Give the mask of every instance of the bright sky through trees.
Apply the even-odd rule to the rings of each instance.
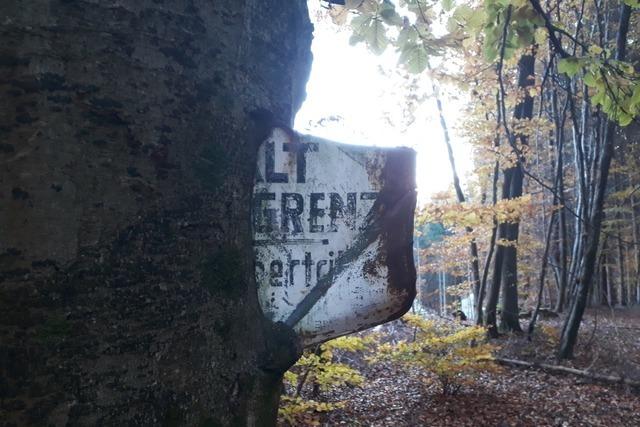
[[[397,54],[390,48],[382,56],[375,56],[362,45],[350,46],[348,42],[350,31],[333,25],[328,17],[316,18],[319,9],[315,0],[309,3],[315,27],[312,49],[314,57],[311,74],[307,87],[307,98],[296,118],[295,127],[298,131],[346,143],[368,145],[413,147],[417,152],[417,181],[420,201],[426,201],[432,193],[445,190],[451,185],[452,179],[434,99],[430,97],[423,101],[414,113],[415,121],[408,125],[403,118],[403,110],[406,106],[407,84],[396,66]],[[462,117],[462,102],[444,98],[443,102],[449,126],[453,132],[453,142],[460,175],[464,180],[471,167],[471,152],[456,134],[455,129]],[[423,74],[424,81],[417,95],[430,94],[430,83]]]

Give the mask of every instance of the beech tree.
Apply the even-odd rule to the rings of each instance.
[[[305,1],[254,0],[201,2],[195,1],[129,0],[89,2],[8,0],[1,2],[0,87],[3,99],[0,122],[0,419],[9,425],[274,425],[282,373],[298,358],[299,350],[293,331],[263,319],[256,296],[250,223],[250,206],[257,148],[273,124],[289,125],[302,100],[310,65],[311,28]]]

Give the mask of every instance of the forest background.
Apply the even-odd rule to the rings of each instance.
[[[637,118],[640,102],[640,88],[636,69],[638,52],[633,42],[638,36],[637,1],[613,2],[564,1],[560,2],[516,1],[455,2],[354,0],[323,2],[333,23],[349,28],[352,44],[365,44],[375,55],[393,49],[410,88],[405,115],[407,121],[422,120],[412,116],[418,103],[435,102],[453,176],[451,190],[439,193],[420,212],[418,223],[421,266],[424,273],[421,288],[422,304],[433,305],[434,283],[450,277],[445,304],[458,301],[456,296],[472,294],[476,323],[487,326],[492,337],[503,331],[521,331],[520,315],[530,312],[529,333],[533,332],[540,307],[565,314],[557,357],[570,358],[584,311],[588,304],[629,305],[640,303],[638,228]],[[473,172],[463,187],[458,173],[451,138],[452,131],[445,112],[446,93],[470,93],[462,121],[455,124],[456,130],[473,148]]]

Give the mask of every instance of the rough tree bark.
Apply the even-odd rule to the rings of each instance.
[[[310,62],[311,25],[304,0],[166,1],[162,0],[34,1],[4,0],[0,5],[0,88],[2,100],[0,126],[0,419],[11,425],[265,425],[274,424],[282,373],[295,359],[299,350],[289,329],[266,323],[259,308],[253,274],[250,222],[251,197],[257,147],[272,122],[290,123],[303,98]]]

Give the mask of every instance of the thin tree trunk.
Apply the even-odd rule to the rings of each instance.
[[[440,123],[448,155],[456,196],[459,203],[464,203],[466,200],[461,186],[451,142],[448,126],[445,118],[441,99],[439,89],[436,83],[432,79],[432,88],[438,110]],[[474,293],[474,301],[475,307],[481,306],[480,289],[479,261],[477,243],[473,237],[469,245],[470,262],[472,289]],[[468,226],[464,228],[469,235],[473,233],[472,227]],[[430,64],[427,69],[431,70]]]
[[[611,305],[610,300],[611,296],[610,292],[608,276],[608,270],[606,265],[606,261],[604,256],[600,256],[599,267],[601,271],[600,292],[602,297],[601,304],[609,306]]]
[[[627,305],[627,286],[625,264],[625,256],[623,244],[622,225],[624,218],[621,212],[622,206],[616,202],[615,207],[616,207],[615,222],[617,235],[616,242],[616,249],[617,255],[616,260],[618,272],[619,302],[621,306]],[[617,172],[614,176],[614,191],[620,191],[624,184],[621,180],[619,175]]]
[[[541,269],[539,279],[539,289],[537,297],[536,305],[529,324],[527,333],[530,338],[533,334],[541,305],[542,297],[543,292],[548,261],[549,252],[551,244],[551,240],[555,218],[557,217],[557,213],[554,209],[551,215],[550,224],[549,222],[545,243],[545,247],[543,255]]]
[[[631,222],[633,241],[633,249],[635,264],[635,303],[640,305],[640,251],[638,237],[638,229],[636,209],[635,198],[636,197],[632,196],[630,201],[631,205]]]
[[[479,325],[483,324],[483,313],[482,306],[486,290],[488,276],[492,259],[496,245],[497,229],[498,224],[496,219],[494,216],[492,230],[488,250],[483,269],[483,274],[479,291],[479,301],[475,308],[476,310],[476,324]],[[497,188],[499,173],[499,161],[496,161],[494,167],[492,185],[492,205],[495,206],[497,201]],[[493,307],[493,312],[495,313],[497,302],[497,295]]]
[[[585,310],[589,289],[592,285],[603,216],[603,209],[607,183],[611,161],[614,153],[614,145],[616,125],[614,121],[609,120],[602,141],[602,148],[597,160],[597,173],[594,177],[595,190],[593,194],[592,203],[588,218],[586,242],[578,280],[576,297],[572,302],[570,313],[565,320],[559,346],[558,357],[564,359],[572,357],[575,344],[577,340],[579,327]],[[617,49],[616,60],[624,60],[625,56],[627,36],[631,12],[631,7],[625,3],[621,8],[619,26],[616,45]]]
[[[619,300],[621,306],[626,306],[628,302],[628,298],[626,281],[625,264],[625,256],[622,241],[622,235],[619,223],[618,225],[617,242],[616,248],[617,250],[617,260],[619,280],[619,288],[620,302]]]
[[[558,296],[555,309],[558,313],[563,311],[567,284],[566,234],[564,186],[564,132],[566,112],[568,104],[568,98],[562,111],[562,118],[557,104],[557,88],[554,87],[552,104],[553,110],[555,129],[555,139],[556,163],[555,167],[556,175],[556,184],[554,190],[554,198],[559,206],[560,210],[558,214],[559,217],[557,222],[558,248]]]

